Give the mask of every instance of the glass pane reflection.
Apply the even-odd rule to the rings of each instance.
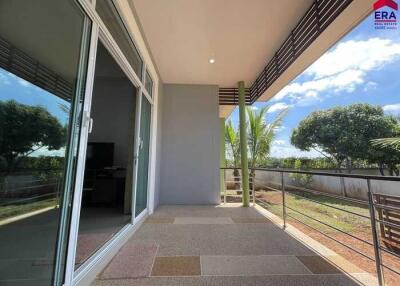
[[[65,199],[71,190],[66,190],[65,182],[73,178],[65,176],[67,168],[74,166],[72,152],[67,156],[68,150],[75,150],[68,143],[78,127],[74,120],[78,115],[72,111],[76,103],[75,90],[83,91],[82,86],[77,87],[78,68],[81,57],[87,50],[81,51],[85,17],[74,0],[40,0],[34,1],[12,0],[1,0],[0,5],[0,285],[53,285],[55,267],[60,262],[62,272],[65,258],[62,254],[59,261],[55,261],[58,240],[65,241],[59,235],[60,229],[68,229],[68,221],[64,224],[60,224],[60,217],[63,212],[63,206],[69,204]]]

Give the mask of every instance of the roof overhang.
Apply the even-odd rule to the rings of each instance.
[[[239,80],[244,80],[249,87],[271,59],[312,4],[314,0],[287,0],[275,1],[255,0],[251,1],[235,0],[227,2],[223,0],[165,0],[130,0],[143,30],[163,82],[168,83],[197,84],[215,84],[221,87],[235,87]],[[374,0],[354,0],[313,42],[274,82],[258,99],[262,101],[268,100],[303,71],[371,12]],[[220,106],[220,117],[227,117],[231,113],[235,106]],[[211,58],[215,58],[216,62],[211,64],[207,61]]]

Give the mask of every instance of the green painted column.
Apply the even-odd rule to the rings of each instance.
[[[225,118],[220,118],[220,168],[226,167],[225,152]],[[225,170],[220,170],[220,189],[222,195],[225,191]]]
[[[246,120],[246,107],[245,94],[245,90],[244,81],[238,82],[239,102],[239,116],[240,138],[241,162],[242,181],[243,199],[243,206],[248,208],[249,204],[249,176],[247,150],[247,143]]]

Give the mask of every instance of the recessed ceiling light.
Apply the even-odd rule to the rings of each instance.
[[[212,64],[216,63],[215,62],[215,60],[216,59],[213,58],[209,59],[209,63]]]

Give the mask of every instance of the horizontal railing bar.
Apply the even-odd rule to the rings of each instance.
[[[374,203],[374,206],[379,209],[388,210],[399,211],[400,213],[400,208],[398,207],[391,206],[387,205],[383,205],[378,203]]]
[[[400,272],[387,265],[382,263],[381,265],[385,268],[393,272],[398,275],[400,275]]]
[[[356,199],[346,197],[338,196],[327,193],[321,192],[314,190],[307,189],[303,188],[299,188],[299,191],[301,191],[313,194],[319,195],[336,199],[340,200],[354,203],[364,205],[368,205],[368,202]],[[275,191],[281,191],[278,189],[276,189],[272,187],[266,186],[266,187],[271,189]],[[285,185],[291,187],[293,186],[287,185]],[[256,179],[257,181],[257,176]]]
[[[300,223],[316,231],[322,235],[333,240],[338,243],[366,258],[372,261],[375,261],[375,259],[353,248],[332,237],[313,227],[305,223],[294,217],[289,214],[286,215],[288,216]]]
[[[47,197],[52,198],[52,197],[56,198],[57,193],[55,192],[53,193],[51,193],[37,196],[33,197],[26,198],[20,199],[16,199],[14,200],[1,203],[0,206],[6,206],[13,205],[16,203],[27,202],[31,201],[36,202],[43,201],[37,199]]]
[[[400,254],[398,254],[394,252],[393,252],[390,250],[384,247],[380,246],[379,247],[380,249],[385,252],[396,257],[400,259]]]
[[[376,219],[376,221],[380,223],[389,227],[395,228],[398,229],[399,227],[399,225],[398,224],[394,224],[390,222],[381,220],[380,219]]]
[[[347,174],[342,174],[326,172],[322,172],[304,171],[293,169],[281,169],[259,168],[250,168],[251,170],[262,171],[274,172],[281,173],[279,172],[288,173],[306,174],[313,175],[327,176],[338,177],[350,178],[363,179],[377,180],[390,181],[399,181],[400,183],[400,177],[384,176],[367,175]]]
[[[351,214],[367,219],[370,219],[370,217],[350,211],[327,204],[320,202],[319,202],[316,200],[315,200],[295,194],[294,192],[286,189],[286,192],[299,198],[306,199],[306,200],[314,202],[318,204],[322,205],[338,210]]]
[[[286,209],[287,208],[306,217],[322,224],[339,232],[349,236],[359,241],[367,244],[371,246],[373,246],[373,243],[367,241],[359,238],[353,235],[331,225],[321,221],[317,219],[307,215],[290,207],[286,205]]]

